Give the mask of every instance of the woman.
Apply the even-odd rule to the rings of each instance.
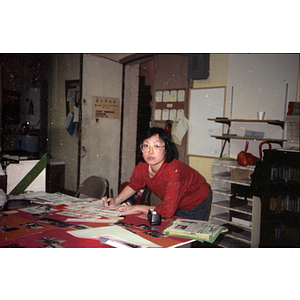
[[[147,214],[149,209],[153,209],[164,218],[169,218],[175,216],[183,218],[192,219],[205,220],[208,212],[210,194],[210,190],[208,185],[200,174],[190,167],[174,158],[174,151],[167,132],[163,129],[154,126],[147,131],[140,146],[145,162],[140,162],[135,168],[129,183],[120,193],[116,198],[103,198],[104,207],[112,207],[123,202],[132,196],[141,188],[147,185],[150,190],[164,202],[160,205],[155,206],[139,205],[130,205],[124,204],[116,210],[120,211],[141,212]]]

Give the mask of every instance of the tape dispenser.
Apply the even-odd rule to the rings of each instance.
[[[148,212],[148,220],[151,226],[157,226],[161,225],[161,215],[157,213],[154,209],[149,209]]]

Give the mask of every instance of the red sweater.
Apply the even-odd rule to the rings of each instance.
[[[156,206],[155,210],[164,218],[172,217],[178,209],[182,208],[186,209],[190,209],[198,205],[206,199],[210,191],[208,184],[204,180],[202,176],[196,171],[187,165],[173,158],[173,161],[169,163],[164,162],[159,170],[152,179],[150,178],[148,170],[148,164],[144,162],[140,162],[134,169],[129,185],[135,192],[146,185],[150,188],[153,193],[163,200],[163,204]]]

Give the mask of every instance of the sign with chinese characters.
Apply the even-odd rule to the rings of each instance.
[[[120,111],[120,99],[116,98],[105,97],[101,97],[93,96],[94,110],[94,118],[97,119],[102,118],[119,119]]]

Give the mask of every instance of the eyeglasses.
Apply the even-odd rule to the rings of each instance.
[[[155,145],[141,144],[140,147],[141,151],[144,152],[149,152],[151,147],[152,147],[152,148],[154,152],[158,152],[162,150],[163,147],[166,147],[163,145],[164,146],[160,145]]]

